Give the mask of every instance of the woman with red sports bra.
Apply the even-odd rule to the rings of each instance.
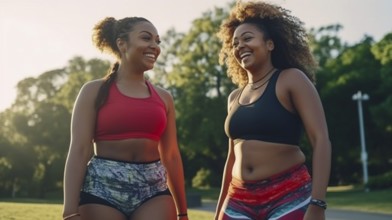
[[[144,72],[153,68],[160,53],[159,36],[156,29],[152,23],[144,18],[138,17],[129,17],[118,20],[109,16],[97,23],[93,30],[93,40],[98,49],[112,53],[118,60],[105,78],[86,82],[81,89],[74,105],[71,123],[71,138],[64,176],[64,197],[63,220],[70,220],[172,220],[176,219],[187,220],[187,207],[185,195],[183,166],[176,137],[175,111],[173,99],[169,92],[159,87],[153,85],[144,77]]]
[[[314,85],[313,73],[317,66],[310,52],[306,37],[307,33],[299,19],[291,15],[289,11],[278,6],[260,1],[237,1],[230,15],[222,24],[218,35],[223,43],[220,56],[220,61],[228,67],[228,75],[239,88],[233,91],[228,98],[228,112],[225,124],[225,131],[229,139],[228,154],[223,175],[222,186],[215,216],[215,220],[303,220],[324,220],[327,205],[325,201],[330,172],[331,150],[327,126],[321,101]],[[313,149],[312,158],[312,174],[310,175],[304,163],[306,158],[299,145],[304,130]]]

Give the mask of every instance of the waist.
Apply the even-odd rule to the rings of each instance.
[[[235,200],[240,200],[247,203],[257,205],[268,205],[269,202],[283,199],[287,199],[287,195],[294,194],[298,196],[303,194],[307,199],[310,194],[311,186],[311,178],[305,164],[298,164],[268,178],[254,181],[245,181],[234,178],[231,181],[228,191],[228,196]]]
[[[235,160],[232,172],[232,176],[243,180],[258,180],[268,178],[298,164],[301,164],[305,162],[305,156],[299,147],[294,145],[279,144],[252,140],[238,142],[234,147]]]
[[[143,162],[154,161],[159,160],[160,157],[158,149],[158,142],[148,139],[126,139],[124,140],[102,141],[95,142],[95,154],[97,157],[101,157],[114,160],[129,162]]]
[[[95,155],[91,158],[90,162],[96,160],[105,161],[105,163],[110,164],[125,164],[134,165],[153,166],[160,165],[161,163],[160,159],[158,159],[150,161],[138,161],[140,162],[134,161],[126,161],[109,158],[104,157]]]
[[[290,179],[294,177],[301,177],[307,180],[308,180],[310,179],[310,175],[306,166],[306,165],[301,163],[288,168],[267,178],[255,180],[242,180],[235,177],[232,178],[231,185],[237,188],[248,189],[250,189],[256,186],[258,187],[262,187],[269,184],[279,182],[286,179]]]
[[[130,138],[137,139],[150,139],[154,141],[158,141],[160,138],[160,136],[155,134],[145,133],[140,132],[136,133],[137,132],[133,132],[131,133],[113,134],[96,134],[95,138],[93,139],[96,141],[108,141],[121,140],[132,139]]]

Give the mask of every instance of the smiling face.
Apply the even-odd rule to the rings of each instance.
[[[240,66],[250,72],[256,71],[260,69],[265,65],[271,62],[271,52],[274,47],[272,40],[265,39],[263,32],[254,24],[245,23],[238,26],[234,32],[232,41],[233,47],[233,54]]]
[[[138,68],[139,70],[144,71],[152,69],[161,51],[159,44],[160,40],[158,33],[155,27],[149,22],[140,22],[134,26],[134,28],[128,35],[128,40],[126,41],[118,39],[117,43],[121,53],[122,61],[127,63],[134,68]]]

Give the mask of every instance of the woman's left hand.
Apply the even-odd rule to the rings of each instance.
[[[311,205],[309,205],[304,217],[304,220],[325,220],[325,210],[322,208],[317,206]]]

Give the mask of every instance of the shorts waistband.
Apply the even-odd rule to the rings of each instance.
[[[151,164],[155,164],[161,161],[160,160],[160,159],[155,160],[151,161],[144,161],[140,162],[128,161],[119,160],[105,157],[95,155],[91,158],[93,158],[101,160],[111,161],[116,162],[130,164],[135,164],[135,165],[139,164],[146,165]]]
[[[231,181],[233,185],[240,186],[264,184],[268,183],[273,182],[291,175],[295,175],[297,172],[301,171],[308,172],[305,164],[299,164],[290,168],[279,173],[273,175],[265,179],[257,180],[242,180],[235,177],[232,177],[232,181]]]

